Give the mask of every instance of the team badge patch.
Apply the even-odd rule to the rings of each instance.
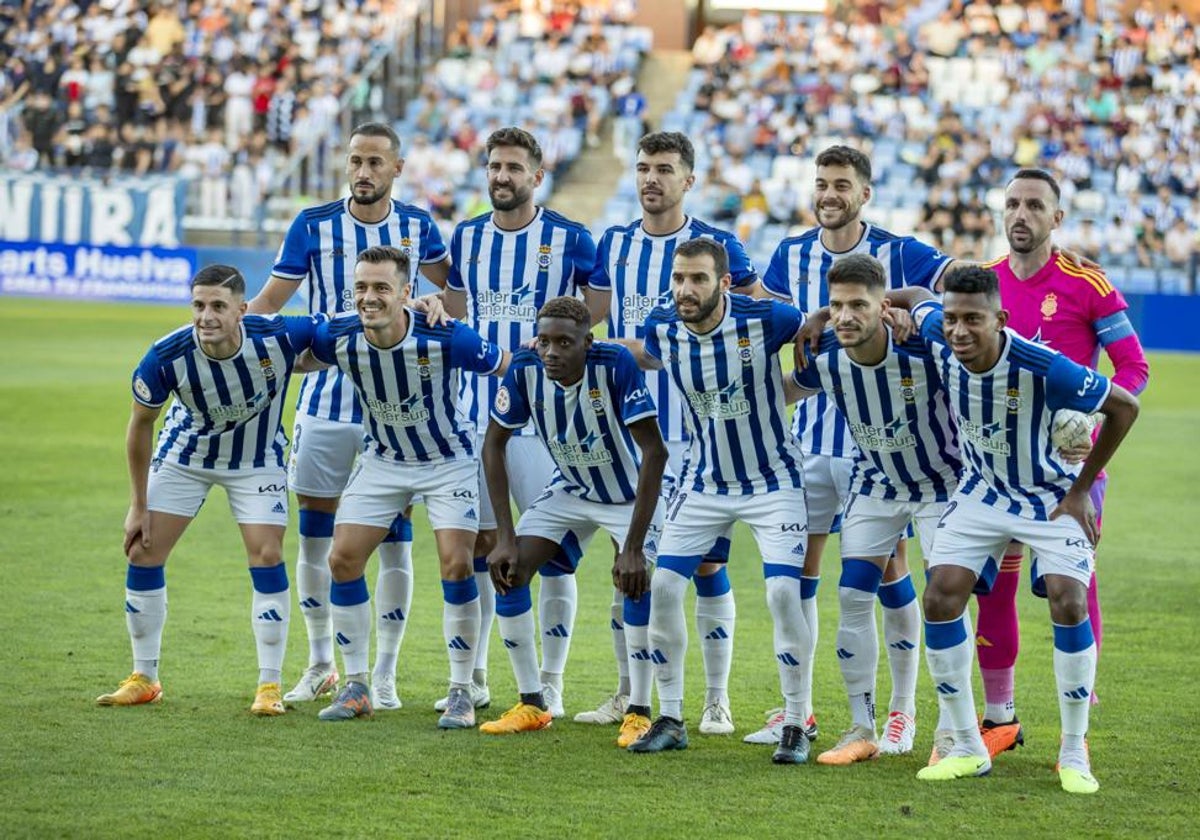
[[[400,240],[399,248],[402,252],[411,256],[412,252],[412,241],[410,237],[405,237]]]
[[[746,337],[740,337],[737,342],[739,358],[744,365],[752,364],[753,354],[750,339]]]
[[[1006,393],[1006,406],[1009,413],[1014,414],[1019,413],[1022,405],[1022,401],[1019,390],[1014,388],[1009,388]]]
[[[149,401],[153,398],[149,387],[140,376],[135,376],[133,383],[133,388],[136,395],[143,400]]]
[[[1057,296],[1053,293],[1048,293],[1043,300],[1041,304],[1040,310],[1045,320],[1050,320],[1056,313],[1058,309]]]
[[[537,262],[541,270],[547,270],[550,266],[552,262],[552,247],[548,245],[540,245],[538,251]]]
[[[495,397],[494,406],[496,411],[501,414],[507,413],[511,406],[511,399],[509,391],[505,386],[501,386],[498,390]]]
[[[271,359],[260,359],[260,367],[265,378],[270,379],[274,379],[276,375]]]
[[[916,394],[914,380],[911,378],[902,378],[900,381],[900,392],[902,397],[906,403],[914,403]]]
[[[604,405],[600,389],[593,388],[589,390],[589,397],[592,409],[597,413],[604,413]]]
[[[417,361],[418,367],[418,374],[421,379],[430,379],[431,377],[430,361],[428,357],[419,357]]]

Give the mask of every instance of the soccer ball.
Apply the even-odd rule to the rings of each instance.
[[[1055,412],[1052,423],[1051,432],[1051,441],[1056,449],[1074,449],[1087,444],[1096,425],[1095,416],[1076,411],[1063,409]]]

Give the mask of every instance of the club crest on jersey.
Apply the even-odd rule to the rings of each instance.
[[[594,388],[589,390],[588,396],[591,402],[591,406],[595,413],[599,414],[603,414],[605,410],[601,392],[600,389]]]
[[[916,398],[916,392],[914,379],[906,377],[900,379],[900,394],[906,403],[914,403]]]
[[[399,249],[404,253],[411,256],[412,252],[412,240],[408,237],[404,237],[400,240]]]
[[[1043,300],[1041,304],[1040,310],[1045,320],[1051,320],[1058,310],[1057,296],[1053,293],[1048,293]]]
[[[1015,414],[1019,413],[1023,404],[1019,390],[1015,388],[1009,388],[1006,393],[1006,399],[1005,403],[1007,409],[1010,414]]]
[[[507,387],[501,386],[497,391],[494,400],[494,406],[496,411],[501,414],[507,413],[511,406],[511,397]]]
[[[738,351],[738,355],[743,365],[748,365],[752,363],[753,355],[750,339],[746,337],[742,337],[737,340]]]
[[[260,367],[263,374],[266,379],[275,379],[276,375],[271,359],[260,359]]]
[[[153,398],[149,387],[145,381],[139,376],[135,376],[133,383],[133,388],[136,395],[143,400],[149,401]]]
[[[539,270],[544,271],[548,270],[552,262],[552,247],[549,245],[540,245],[538,251],[537,262],[539,266]]]
[[[417,360],[418,370],[418,374],[421,379],[431,379],[430,359],[427,357],[419,357]]]

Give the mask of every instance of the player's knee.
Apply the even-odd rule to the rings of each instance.
[[[332,577],[335,582],[343,582],[354,579],[360,576],[365,563],[340,548],[335,544],[329,555],[329,566]]]
[[[496,530],[480,530],[476,536],[474,544],[474,557],[486,557],[496,546]]]
[[[315,497],[297,493],[296,496],[297,504],[300,510],[308,510],[332,514],[336,513],[339,501],[339,497]]]
[[[282,561],[282,544],[270,543],[265,545],[259,546],[254,550],[249,559],[251,566],[260,567],[273,567],[279,565]]]
[[[799,582],[793,578],[782,576],[775,576],[766,578],[766,600],[770,613],[774,616],[781,616],[791,611],[800,611],[799,603],[800,599]]]
[[[1057,585],[1047,584],[1047,596],[1049,603],[1052,621],[1057,624],[1068,626],[1074,626],[1088,619],[1087,588],[1083,585],[1070,579]]]
[[[689,580],[675,571],[659,568],[651,578],[651,586],[652,596],[655,602],[664,605],[677,603],[681,606]]]
[[[949,621],[961,615],[962,609],[956,609],[957,599],[943,586],[939,584],[935,576],[927,584],[923,598],[922,609],[927,621]]]

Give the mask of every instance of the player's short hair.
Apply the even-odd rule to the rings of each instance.
[[[587,307],[580,299],[570,296],[559,296],[551,299],[544,304],[538,312],[538,319],[547,318],[559,318],[571,321],[577,325],[587,328],[591,326],[591,316]]]
[[[943,288],[945,292],[968,294],[984,294],[991,297],[999,298],[999,279],[994,270],[976,265],[968,265],[951,270],[944,275],[943,282]]]
[[[486,151],[488,155],[497,147],[518,147],[526,150],[534,164],[535,168],[541,168],[543,157],[543,152],[536,138],[529,131],[513,126],[498,129],[490,134],[486,142]]]
[[[1022,168],[1017,171],[1009,181],[1009,187],[1014,182],[1021,179],[1042,181],[1048,184],[1054,194],[1056,202],[1061,200],[1061,189],[1056,179],[1048,172],[1042,169],[1030,168]]]
[[[370,247],[359,252],[355,263],[381,264],[387,262],[391,262],[395,264],[399,282],[397,287],[402,288],[410,282],[411,261],[409,255],[396,247],[384,245]]]
[[[681,243],[675,249],[674,256],[695,257],[707,255],[712,258],[718,280],[730,272],[728,254],[723,245],[710,237],[697,237]]]
[[[213,264],[200,269],[192,279],[189,288],[193,290],[199,286],[211,286],[227,288],[236,295],[245,295],[246,285],[244,277],[238,269],[232,266],[223,264]]]
[[[869,157],[861,151],[845,145],[835,145],[825,149],[816,156],[816,167],[829,166],[851,166],[864,182],[871,183],[872,169]]]
[[[679,154],[680,160],[690,173],[694,169],[695,159],[695,152],[693,144],[687,136],[680,132],[660,131],[647,134],[640,139],[636,151],[650,155],[674,152]]]
[[[366,122],[355,126],[351,133],[350,138],[359,135],[377,137],[384,137],[388,139],[393,153],[399,156],[401,149],[401,141],[397,133],[391,126],[381,122]]]
[[[886,288],[886,278],[882,264],[873,256],[866,254],[852,254],[836,259],[828,271],[826,280],[829,286],[840,285],[862,285],[872,291]]]

